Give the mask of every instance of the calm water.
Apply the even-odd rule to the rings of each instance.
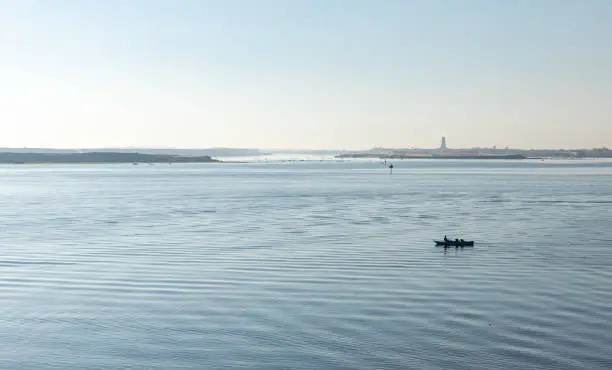
[[[415,160],[397,163],[393,175],[379,163],[366,162],[277,164],[271,163],[158,166],[109,165],[91,166],[0,166],[0,369],[382,369],[603,369],[612,367],[612,162],[491,162]],[[443,250],[431,242],[446,235],[477,240],[474,248]]]

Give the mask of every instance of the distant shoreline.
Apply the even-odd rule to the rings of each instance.
[[[209,156],[186,156],[136,153],[104,152],[68,153],[26,153],[0,152],[0,164],[98,164],[131,163],[135,164],[184,163],[221,163],[220,160],[214,159]]]
[[[538,159],[541,158],[529,158],[520,154],[498,155],[415,155],[393,154],[383,155],[385,154],[357,153],[352,154],[344,154],[338,155],[334,158],[364,158],[387,159],[476,159],[480,160],[501,159],[509,160]]]

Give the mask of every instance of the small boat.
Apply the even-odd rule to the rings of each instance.
[[[453,240],[445,241],[434,240],[436,246],[440,246],[451,247],[449,246],[456,247],[470,247],[474,246],[474,241],[465,241],[461,242],[461,241],[457,242]]]

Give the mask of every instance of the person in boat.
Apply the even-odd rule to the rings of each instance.
[[[462,239],[459,240],[461,244],[464,244],[464,240]]]
[[[445,234],[444,239],[444,241],[447,242],[449,242],[449,240]]]
[[[460,245],[458,244],[460,243],[458,238],[456,238],[455,241],[456,245]]]

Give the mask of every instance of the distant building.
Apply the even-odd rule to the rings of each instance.
[[[446,137],[442,137],[440,149],[442,150],[446,150],[447,148]]]

